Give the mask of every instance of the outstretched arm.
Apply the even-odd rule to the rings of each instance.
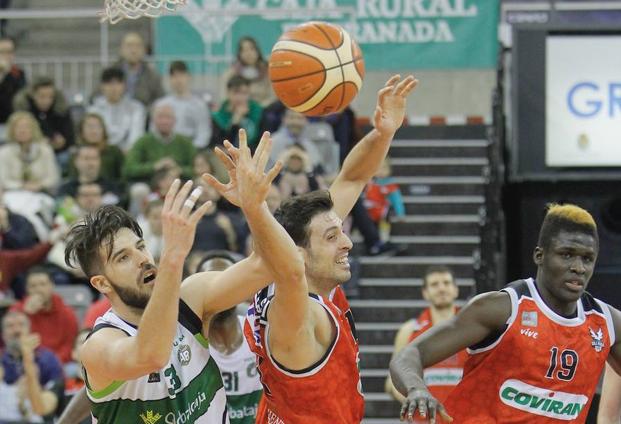
[[[330,188],[335,210],[342,220],[346,217],[359,197],[365,186],[377,171],[387,154],[394,134],[401,125],[404,119],[406,106],[406,99],[419,82],[412,75],[400,81],[400,75],[395,75],[389,79],[384,87],[379,90],[377,104],[373,118],[374,129],[369,132],[352,150],[345,159],[341,170]]]
[[[479,295],[471,300],[456,316],[445,322],[433,327],[417,338],[407,346],[391,361],[390,370],[391,377],[396,389],[406,397],[401,410],[401,418],[409,421],[413,420],[417,409],[422,417],[428,417],[435,423],[436,411],[448,418],[443,406],[430,394],[425,385],[423,378],[423,369],[451,356],[459,351],[480,341],[493,332],[500,330],[509,318],[511,313],[511,303],[509,295],[503,292],[493,292]]]

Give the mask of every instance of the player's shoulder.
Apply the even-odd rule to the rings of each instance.
[[[482,293],[473,297],[460,311],[456,319],[473,320],[481,323],[490,328],[499,328],[504,325],[511,316],[513,309],[513,302],[510,294],[507,291],[502,290]]]

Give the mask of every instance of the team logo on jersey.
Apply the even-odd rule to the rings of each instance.
[[[538,316],[536,311],[526,311],[522,313],[521,322],[522,326],[535,327],[538,325]]]
[[[601,326],[596,332],[589,328],[589,331],[592,338],[592,343],[591,343],[596,352],[601,352],[604,347],[603,336],[603,332],[601,328]]]
[[[154,372],[150,374],[149,373],[148,382],[149,383],[159,383],[161,380],[159,372]]]
[[[153,411],[148,410],[147,412],[146,410],[146,415],[144,414],[140,414],[140,418],[141,418],[144,424],[154,424],[158,422],[162,416],[161,414],[157,413],[154,414]]]
[[[499,391],[500,400],[506,405],[535,415],[544,416],[566,421],[571,421],[576,419],[588,402],[588,397],[582,395],[550,390],[534,386],[515,379],[509,379],[504,382]]]
[[[190,363],[191,357],[191,350],[189,346],[184,344],[180,346],[177,355],[178,359],[182,366],[186,366]]]

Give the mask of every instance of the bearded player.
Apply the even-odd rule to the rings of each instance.
[[[607,360],[617,372],[621,371],[621,344],[617,341],[621,331],[621,313],[585,291],[593,272],[599,248],[596,224],[589,212],[574,205],[551,205],[544,219],[533,256],[537,269],[536,277],[513,282],[500,291],[481,294],[470,301],[454,318],[433,328],[412,342],[391,363],[391,374],[394,385],[405,398],[401,413],[403,418],[412,421],[419,416],[435,422],[438,412],[446,421],[451,416],[460,424],[585,422],[598,380]],[[442,406],[429,392],[423,381],[423,369],[465,348],[468,348],[469,357],[465,365],[463,378]]]
[[[255,239],[255,246],[262,254],[275,277],[273,291],[264,290],[258,294],[250,308],[245,330],[249,343],[256,354],[264,393],[257,415],[257,423],[334,424],[360,423],[365,412],[358,368],[358,348],[352,316],[345,301],[335,289],[351,277],[348,254],[353,244],[342,229],[342,221],[349,213],[365,186],[380,166],[387,153],[394,134],[403,121],[407,97],[418,83],[412,76],[402,79],[395,75],[379,92],[373,123],[375,128],[360,141],[344,161],[341,171],[328,191],[316,191],[285,200],[274,215],[284,229],[283,247],[294,248],[296,253],[290,257],[290,269],[285,269],[270,261],[270,253],[261,241],[267,226],[261,226],[258,218],[249,223],[253,234],[262,235]],[[230,185],[223,185],[212,179],[207,179],[221,194],[235,203],[236,199],[231,194],[240,175],[246,173],[249,151],[243,138],[238,150],[227,144],[232,160],[219,151],[232,177]],[[269,211],[265,205],[261,219],[268,221]],[[334,293],[338,300],[330,300]]]

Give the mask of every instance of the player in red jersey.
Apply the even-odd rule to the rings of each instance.
[[[424,310],[417,319],[408,320],[400,328],[395,338],[393,357],[409,343],[424,333],[434,325],[438,325],[456,315],[459,309],[455,304],[459,291],[452,272],[447,266],[431,266],[426,271],[423,278],[422,294],[424,299],[429,302],[430,307]],[[424,370],[424,379],[432,395],[442,403],[461,379],[463,372],[463,367],[467,357],[466,351],[462,350],[456,354]],[[387,393],[391,394],[397,401],[403,401],[404,397],[395,389],[389,376],[386,380],[385,388]]]
[[[551,205],[544,219],[533,256],[537,269],[536,279],[517,280],[500,291],[482,294],[472,299],[454,318],[432,329],[409,345],[391,362],[391,375],[396,388],[406,396],[401,412],[403,418],[413,421],[417,413],[435,423],[437,412],[448,422],[451,415],[458,424],[517,423],[584,423],[598,381],[607,359],[617,372],[621,371],[621,344],[617,342],[621,329],[621,312],[594,298],[585,290],[592,275],[599,248],[596,224],[588,212],[574,205]],[[470,356],[466,363],[462,380],[442,406],[428,391],[422,378],[422,369],[467,347]]]
[[[357,144],[344,161],[341,171],[328,191],[316,191],[286,200],[274,214],[288,235],[284,243],[297,246],[298,255],[291,256],[291,264],[297,264],[297,272],[286,273],[277,268],[272,269],[275,281],[271,291],[266,289],[257,294],[250,308],[245,330],[249,343],[256,354],[264,392],[257,416],[257,424],[354,424],[362,420],[364,409],[358,366],[358,344],[354,333],[353,320],[346,301],[337,287],[351,277],[348,254],[353,244],[342,229],[342,221],[347,215],[386,155],[395,132],[402,125],[407,97],[418,82],[411,76],[402,80],[396,75],[379,92],[373,121],[375,128]],[[223,185],[209,178],[208,182],[235,204],[235,183],[245,172],[242,157],[246,148],[243,139],[238,150],[227,144],[232,159],[217,151],[231,173],[231,184]],[[280,247],[258,245],[254,247],[263,253]],[[265,229],[250,227],[259,235]]]

